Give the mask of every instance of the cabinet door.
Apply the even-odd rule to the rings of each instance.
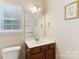
[[[38,54],[31,55],[31,59],[45,59],[45,57],[44,53],[36,53]]]
[[[52,49],[46,52],[46,59],[55,59],[55,48]]]

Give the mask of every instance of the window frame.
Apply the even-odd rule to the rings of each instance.
[[[22,6],[14,4],[15,3],[6,4],[8,3],[5,4],[4,3],[0,4],[1,5],[5,5],[9,6],[9,5],[17,8],[17,7],[21,8],[21,19],[19,20],[20,22],[20,29],[13,30],[15,29],[11,30],[2,30],[2,28],[0,29],[0,33],[12,33],[19,32],[23,32],[22,25],[21,21],[22,23],[22,17],[23,19],[22,14],[23,16],[23,11]],[[3,26],[1,23],[1,28]]]

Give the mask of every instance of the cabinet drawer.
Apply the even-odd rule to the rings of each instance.
[[[55,47],[55,43],[51,43],[53,44],[49,44],[49,49],[51,49]]]
[[[43,51],[47,51],[49,48],[49,46],[47,45],[45,45],[41,47],[42,52]]]
[[[41,48],[40,47],[36,47],[31,49],[30,50],[31,54],[33,54],[41,52]]]

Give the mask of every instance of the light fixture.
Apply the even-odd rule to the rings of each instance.
[[[32,13],[37,13],[41,12],[41,8],[37,5],[35,5],[31,10]]]

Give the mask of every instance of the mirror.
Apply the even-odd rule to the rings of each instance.
[[[25,34],[26,38],[34,37],[33,38],[39,37],[39,38],[43,37],[45,33],[44,34],[45,30],[44,32],[45,28],[44,29],[45,24],[43,23],[45,23],[44,19],[44,15],[40,13],[38,14],[31,13],[30,11],[26,12],[25,13]]]

